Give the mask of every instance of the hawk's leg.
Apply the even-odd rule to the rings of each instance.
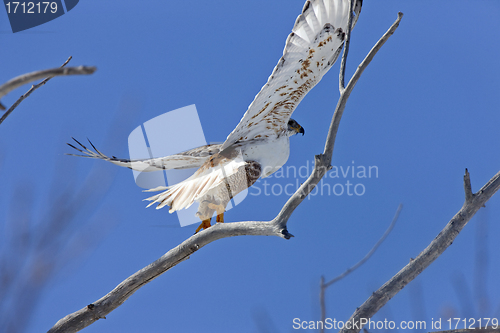
[[[209,219],[202,220],[202,222],[198,227],[195,232],[195,234],[199,232],[202,228],[205,229],[209,228],[211,225],[211,218],[207,218]]]
[[[219,223],[224,223],[224,218],[225,206],[221,204],[219,204],[209,203],[208,206],[211,210],[212,209],[216,210],[217,214],[216,222]]]

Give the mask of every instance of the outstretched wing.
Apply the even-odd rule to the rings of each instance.
[[[236,142],[275,135],[282,129],[286,129],[286,125],[291,115],[304,96],[316,85],[335,62],[342,48],[348,22],[349,0],[308,0],[296,21],[291,33],[287,39],[283,54],[268,80],[249,107],[238,125],[228,136],[222,147],[223,150]],[[356,0],[354,23],[359,16],[362,0]]]
[[[73,139],[82,149],[76,147],[68,143],[69,146],[75,149],[85,155],[69,154],[68,155],[92,158],[104,160],[119,166],[126,167],[138,171],[146,172],[162,170],[177,169],[198,168],[211,156],[219,152],[220,150],[221,144],[215,144],[202,146],[177,154],[163,157],[147,159],[141,159],[133,160],[116,158],[115,156],[108,157],[101,152],[89,141],[90,144],[95,151],[89,149],[74,138]]]

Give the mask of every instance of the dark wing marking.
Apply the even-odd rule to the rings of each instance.
[[[224,149],[237,142],[251,140],[258,136],[264,138],[276,136],[279,132],[286,129],[286,125],[291,115],[304,96],[316,85],[335,62],[342,48],[348,22],[349,0],[311,0],[306,2],[302,12],[297,19],[291,33],[287,39],[283,54],[268,80],[249,107],[238,125],[228,136],[222,147]],[[361,9],[361,1],[357,1],[355,22]]]

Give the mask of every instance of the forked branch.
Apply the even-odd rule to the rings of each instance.
[[[277,236],[287,239],[293,236],[287,231],[287,222],[294,210],[315,187],[330,167],[336,133],[338,125],[350,93],[361,74],[382,45],[388,40],[397,27],[402,17],[400,12],[398,19],[370,52],[365,59],[359,66],[355,74],[341,94],[334,113],[331,126],[328,135],[324,153],[315,156],[315,168],[309,177],[299,189],[292,196],[283,207],[278,215],[271,221],[253,221],[218,224],[192,236],[151,264],[137,272],[122,282],[109,293],[95,302],[59,320],[49,331],[50,333],[61,332],[76,332],[105,316],[118,307],[142,286],[148,283],[179,263],[189,258],[189,256],[204,246],[216,240],[223,238],[244,235]],[[342,61],[345,68],[347,47],[345,47]],[[352,22],[352,10],[348,21]],[[347,34],[347,42],[350,37],[350,33]]]
[[[380,239],[377,242],[370,250],[361,260],[351,267],[336,277],[326,283],[323,276],[321,277],[320,284],[320,298],[321,322],[325,323],[326,319],[326,308],[325,295],[326,289],[335,283],[343,279],[361,266],[370,259],[370,258],[384,241],[390,233],[394,227],[398,219],[403,206],[400,204],[391,223]],[[320,326],[320,333],[324,333],[324,326]]]
[[[7,118],[18,105],[34,91],[46,83],[52,78],[56,76],[79,75],[86,75],[95,73],[96,67],[81,66],[77,67],[65,67],[68,62],[73,58],[70,56],[61,67],[57,68],[33,72],[19,76],[10,80],[4,84],[0,86],[0,99],[13,90],[25,84],[41,79],[46,78],[38,84],[34,85],[11,106],[0,119],[0,124]],[[5,110],[5,108],[0,102],[0,110]]]
[[[349,320],[350,323],[357,323],[356,329],[342,329],[341,333],[350,333],[359,332],[362,327],[358,329],[359,323],[369,319],[383,306],[402,289],[416,277],[446,250],[453,242],[463,228],[475,214],[500,188],[500,171],[486,184],[476,193],[472,194],[470,182],[470,175],[466,168],[464,177],[465,201],[462,207],[428,246],[415,259],[411,259],[409,263],[367,299],[354,313]]]

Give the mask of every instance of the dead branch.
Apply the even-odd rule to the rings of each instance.
[[[57,68],[38,71],[22,75],[10,80],[4,84],[0,86],[0,99],[11,91],[25,84],[44,78],[46,78],[38,84],[34,85],[11,106],[0,119],[0,125],[18,105],[34,91],[46,83],[52,78],[56,76],[83,75],[94,74],[96,67],[81,66],[77,67],[63,67],[73,58],[70,56],[61,67]],[[0,102],[0,109],[5,111],[5,107]]]
[[[310,176],[285,204],[279,214],[272,221],[252,221],[217,224],[199,233],[192,236],[165,254],[157,260],[126,279],[105,296],[93,303],[59,320],[48,332],[52,333],[59,332],[76,332],[86,327],[101,318],[105,318],[105,316],[118,307],[142,286],[148,283],[179,263],[189,258],[189,256],[207,244],[222,238],[245,235],[272,236],[277,236],[287,239],[294,237],[287,231],[287,222],[293,212],[319,182],[330,167],[334,144],[339,122],[348,99],[351,92],[363,72],[380,48],[396,30],[403,15],[399,12],[397,20],[370,51],[358,68],[346,87],[341,93],[332,120],[323,154],[315,155],[315,167]],[[345,66],[350,36],[350,31],[348,31],[342,61]],[[348,21],[352,22],[352,10]]]
[[[323,275],[320,280],[320,298],[321,320],[324,323],[326,320],[326,314],[325,293],[326,289],[335,283],[341,280],[361,266],[373,255],[379,246],[383,243],[394,227],[398,219],[403,206],[400,204],[397,209],[392,221],[388,228],[377,242],[363,258],[353,266],[349,268],[341,274],[329,281],[325,283]],[[324,333],[324,327],[320,327],[320,333]]]
[[[381,287],[370,296],[354,313],[348,321],[352,323],[359,323],[361,319],[369,320],[383,306],[402,289],[415,278],[446,250],[453,242],[463,228],[470,220],[480,208],[484,207],[485,203],[500,189],[500,171],[493,177],[476,193],[472,193],[469,173],[466,168],[464,178],[465,201],[462,207],[430,244],[414,259],[410,259],[409,263]],[[340,333],[348,333],[359,332],[362,327],[354,329],[343,329]]]

